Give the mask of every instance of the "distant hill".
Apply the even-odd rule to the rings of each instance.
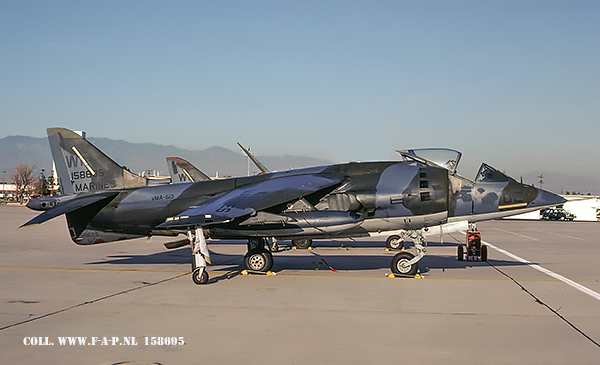
[[[248,160],[243,153],[220,147],[211,147],[205,150],[195,151],[181,149],[174,146],[167,146],[148,143],[133,143],[105,138],[88,137],[88,140],[118,163],[127,167],[133,172],[139,173],[146,170],[153,170],[160,171],[161,175],[168,175],[165,157],[174,156],[184,158],[209,175],[214,177],[218,171],[218,176],[246,176],[248,172]],[[0,140],[0,172],[6,171],[7,181],[10,172],[20,163],[35,165],[37,174],[42,169],[46,170],[47,176],[52,169],[52,158],[47,138],[37,138],[25,136],[8,136]],[[330,161],[311,157],[287,155],[283,156],[255,156],[272,171],[286,170],[290,168],[298,168],[330,164]],[[260,172],[252,163],[250,167],[251,175]]]
[[[181,149],[174,146],[167,146],[148,143],[133,143],[105,138],[87,137],[90,141],[118,163],[127,167],[132,171],[138,173],[147,170],[157,170],[163,175],[168,174],[165,158],[170,156],[183,157],[210,176],[215,176],[218,171],[218,176],[246,176],[248,171],[248,160],[241,151],[235,151],[220,147],[211,147],[205,150],[195,151]],[[0,140],[0,180],[2,176],[2,171],[6,171],[6,178],[9,179],[10,173],[20,162],[36,166],[35,172],[39,174],[42,167],[48,176],[52,168],[52,159],[49,144],[47,138],[36,138],[25,136],[8,136]],[[539,175],[543,173],[544,177],[544,188],[557,193],[569,191],[574,192],[600,194],[598,175],[596,169],[590,169],[591,173],[574,176],[557,171],[533,171],[522,176],[524,182],[539,187]],[[331,161],[302,156],[256,156],[262,163],[274,172],[288,169],[331,164]],[[255,174],[260,171],[251,163],[250,168],[251,174]],[[522,177],[513,176],[517,181]]]

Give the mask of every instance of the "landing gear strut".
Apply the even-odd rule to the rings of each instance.
[[[192,267],[192,280],[197,284],[206,284],[209,280],[209,276],[206,270],[207,264],[210,264],[210,256],[209,252],[202,228],[198,227],[194,228],[190,227],[187,232],[188,238],[192,247],[192,253],[191,257]]]
[[[413,276],[417,274],[418,270],[418,262],[423,258],[426,251],[426,247],[427,243],[424,238],[422,230],[411,230],[402,235],[413,240],[416,255],[407,251],[402,251],[395,255],[391,263],[391,269],[393,274],[403,276]]]

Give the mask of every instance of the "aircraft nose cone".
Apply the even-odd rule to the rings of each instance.
[[[558,195],[542,189],[537,189],[537,196],[533,202],[533,205],[539,207],[549,207],[558,205],[566,203],[566,199]]]
[[[34,210],[41,210],[41,206],[38,198],[29,201],[26,205],[27,208]]]

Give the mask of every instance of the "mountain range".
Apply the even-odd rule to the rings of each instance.
[[[196,151],[181,149],[171,145],[167,146],[148,143],[132,143],[121,140],[114,140],[107,138],[88,137],[88,140],[118,163],[137,173],[149,170],[157,171],[162,175],[168,175],[166,157],[182,157],[210,176],[246,176],[248,172],[248,159],[243,153],[216,146],[203,150]],[[47,138],[38,138],[26,136],[8,136],[0,140],[0,172],[6,171],[7,181],[10,173],[18,164],[23,163],[31,166],[35,165],[34,172],[39,173],[43,168],[47,177],[52,169],[52,156]],[[331,161],[311,157],[283,155],[284,156],[256,156],[266,167],[273,171],[330,164]],[[261,172],[251,162],[250,167],[250,174]]]
[[[171,145],[167,146],[148,143],[132,143],[121,140],[114,140],[107,138],[88,137],[87,139],[118,163],[127,167],[133,172],[138,173],[148,170],[158,171],[162,175],[167,175],[168,171],[165,158],[171,156],[184,158],[210,176],[246,176],[248,172],[248,158],[240,151],[235,151],[216,146],[203,150],[196,151],[181,149]],[[7,182],[11,173],[20,162],[31,166],[35,165],[34,173],[39,174],[41,169],[45,169],[45,173],[48,177],[52,168],[52,158],[47,138],[39,138],[24,136],[8,136],[0,140],[0,173],[5,170]],[[517,180],[522,179],[525,183],[539,185],[539,175],[544,174],[544,188],[557,193],[571,192],[600,194],[600,175],[596,169],[590,169],[587,174],[572,175],[558,170],[554,171],[531,171],[521,176],[512,176]],[[267,167],[274,172],[288,169],[331,164],[331,161],[312,157],[283,155],[284,156],[255,156]],[[250,162],[250,174],[257,174],[259,170]],[[464,171],[459,168],[459,172]]]

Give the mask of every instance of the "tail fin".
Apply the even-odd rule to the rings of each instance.
[[[198,169],[193,165],[187,161],[181,158],[177,157],[167,157],[167,163],[171,179],[174,184],[177,183],[192,182],[210,180],[212,179],[207,175]]]
[[[106,155],[83,137],[73,131],[62,128],[48,128],[47,132],[52,154],[56,167],[62,194],[67,194],[145,186],[146,179],[130,172]]]

